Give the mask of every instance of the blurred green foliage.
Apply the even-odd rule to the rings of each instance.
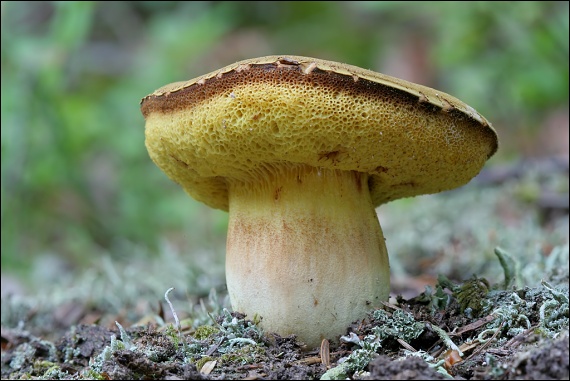
[[[184,251],[209,247],[223,258],[226,214],[208,209],[190,199],[150,161],[144,145],[144,121],[139,110],[139,99],[166,83],[189,79],[242,59],[273,54],[296,54],[341,61],[399,76],[446,91],[474,106],[492,121],[502,137],[537,133],[551,112],[568,106],[568,2],[173,2],[1,2],[1,196],[2,272],[25,272],[40,255],[50,254],[63,259],[68,266],[83,266],[105,252],[116,258],[155,253],[162,239],[174,243]],[[518,150],[507,138],[498,160]]]

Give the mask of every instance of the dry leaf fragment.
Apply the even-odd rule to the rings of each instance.
[[[217,360],[210,360],[212,361],[208,361],[205,363],[204,364],[200,370],[200,373],[205,375],[209,375],[216,365],[217,364]]]
[[[325,365],[328,368],[330,368],[330,347],[329,342],[327,339],[323,339],[321,343],[320,349],[321,363]]]

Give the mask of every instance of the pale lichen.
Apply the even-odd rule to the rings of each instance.
[[[361,340],[357,335],[351,332],[348,336],[341,336],[340,340],[347,343],[352,343],[360,347],[352,351],[350,355],[338,361],[338,365],[324,373],[320,380],[336,380],[345,379],[349,375],[364,370],[373,359],[377,356],[377,352],[381,347],[382,342],[387,338],[400,339],[406,341],[410,341],[419,337],[425,328],[425,324],[416,321],[411,314],[397,308],[393,313],[389,313],[381,309],[371,311],[370,315],[373,325],[372,334],[366,336]]]
[[[425,330],[425,324],[416,321],[413,316],[409,313],[399,309],[395,310],[392,314],[380,309],[372,311],[371,317],[374,319],[373,323],[376,324],[373,329],[373,333],[382,341],[389,337],[401,339],[407,342],[414,340]]]
[[[340,359],[337,366],[330,369],[323,374],[320,379],[323,380],[339,380],[346,379],[349,375],[362,370],[377,356],[377,350],[381,347],[379,338],[369,334],[364,340],[358,340],[359,349],[353,350],[351,354],[347,357]],[[341,335],[341,341],[345,341],[354,342],[354,336],[351,335],[347,337]]]
[[[543,281],[540,287],[531,288],[527,287],[516,291],[491,291],[485,301],[484,312],[497,317],[487,326],[490,330],[498,327],[505,328],[507,337],[514,337],[536,325],[537,332],[547,337],[553,338],[563,330],[568,329],[569,322],[568,285],[562,285],[556,288]]]

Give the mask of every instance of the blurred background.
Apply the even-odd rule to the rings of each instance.
[[[378,208],[391,256],[393,277],[416,277],[427,271],[431,284],[438,271],[460,278],[489,266],[469,267],[464,256],[466,251],[484,251],[491,262],[495,245],[501,244],[512,251],[525,250],[547,256],[555,246],[568,243],[568,158],[569,2],[241,2],[173,2],[1,2],[1,248],[2,290],[32,290],[80,273],[114,281],[126,278],[144,281],[160,295],[173,283],[205,290],[213,286],[222,289],[227,213],[207,208],[191,199],[150,161],[144,143],[144,121],[138,106],[141,98],[164,84],[196,77],[242,59],[278,54],[303,55],[353,64],[442,90],[468,103],[492,122],[500,137],[500,150],[487,165],[482,180],[466,186],[475,192],[461,199],[429,196],[400,201]],[[543,196],[544,183],[562,205],[556,218],[545,219],[544,211],[529,204]],[[437,267],[451,250],[459,266]],[[505,190],[499,187],[514,177],[528,179]],[[521,175],[521,168],[537,162],[532,175]],[[506,209],[499,207],[514,198],[520,200]],[[550,172],[564,174],[561,178],[544,177]],[[424,262],[410,260],[422,254]],[[161,280],[152,284],[153,274]],[[445,221],[443,228],[433,221]]]

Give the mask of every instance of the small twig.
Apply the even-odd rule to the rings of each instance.
[[[509,350],[497,348],[490,348],[487,352],[487,353],[491,353],[500,356],[506,356],[510,354],[512,352]]]
[[[536,326],[532,326],[523,332],[510,339],[507,343],[505,343],[504,347],[510,347],[517,348],[515,347],[521,344],[521,339],[528,335],[530,333],[534,331],[538,326],[539,325],[534,325]]]
[[[470,355],[466,358],[463,360],[466,361],[481,352],[489,346],[490,346],[493,341],[499,334],[504,324],[504,322],[502,322],[493,335],[490,339],[489,339]]]
[[[392,309],[397,310],[402,310],[402,308],[401,308],[389,303],[381,301],[380,303],[385,306]]]
[[[311,365],[321,363],[321,358],[317,356],[311,356],[313,357],[309,357],[293,362],[293,364],[298,365]]]
[[[236,368],[236,370],[241,371],[247,370],[247,371],[251,370],[260,369],[264,368],[262,364],[246,364]]]
[[[206,356],[209,356],[213,354],[221,345],[227,338],[226,336],[222,336],[219,342],[216,344],[210,347],[206,353]]]
[[[406,349],[412,352],[416,352],[418,351],[409,344],[403,340],[398,338],[399,339],[396,339],[400,344],[401,345]]]
[[[450,335],[448,336],[458,336],[466,332],[477,329],[485,324],[490,322],[496,318],[497,317],[493,315],[489,315],[485,317],[474,322],[464,326],[460,328],[456,331],[448,334]]]
[[[482,344],[482,343],[476,340],[474,340],[474,341],[462,343],[459,347],[463,353],[464,353],[477,347]]]

